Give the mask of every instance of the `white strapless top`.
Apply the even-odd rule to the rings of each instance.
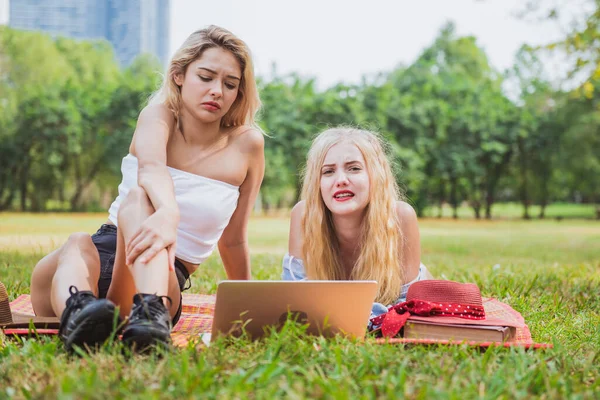
[[[174,185],[175,197],[179,208],[180,220],[177,230],[177,237],[176,258],[195,264],[200,264],[212,253],[237,206],[239,195],[239,187],[220,181],[168,167]],[[119,193],[109,209],[109,220],[117,226],[117,215],[121,203],[131,188],[137,186],[138,159],[131,154],[123,157],[121,169],[123,178],[118,188]]]

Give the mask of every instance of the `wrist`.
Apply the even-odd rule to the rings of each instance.
[[[163,207],[156,211],[161,214],[167,219],[170,221],[174,221],[179,224],[180,216],[179,211],[177,207]]]

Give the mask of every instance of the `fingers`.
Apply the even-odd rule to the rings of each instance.
[[[165,247],[160,244],[156,242],[148,248],[142,255],[140,258],[140,263],[145,264],[151,261],[159,252],[165,248]]]
[[[161,251],[166,249],[168,253],[168,262],[170,270],[174,270],[175,258],[175,252],[176,246],[173,244],[169,246],[165,246],[164,241],[150,238],[140,239],[137,245],[136,245],[130,249],[129,253],[126,254],[126,265],[131,265],[138,259],[143,265],[149,262]]]
[[[159,219],[153,218],[158,214],[156,213],[144,221],[144,222],[135,232],[128,241],[125,250],[125,261],[127,265],[131,265],[138,260],[143,264],[145,264],[152,260],[161,250],[167,249],[169,267],[172,271],[174,269],[175,255],[175,251],[176,229],[170,229],[170,227],[165,227],[163,223]]]
[[[147,250],[154,245],[150,239],[142,240],[142,241],[133,247],[131,249],[126,255],[126,264],[131,265]],[[140,261],[144,262],[142,257]]]
[[[128,243],[126,247],[126,264],[131,265],[135,260],[148,246],[144,246],[142,243],[146,235],[142,235],[143,227],[140,227],[131,238]]]

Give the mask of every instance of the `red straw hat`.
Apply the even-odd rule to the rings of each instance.
[[[413,320],[452,324],[462,324],[496,326],[505,326],[522,327],[522,324],[512,321],[495,318],[487,318],[479,288],[474,284],[440,280],[426,280],[413,283],[408,289],[406,302],[396,304],[388,308],[388,312],[370,320],[375,325],[381,325],[381,329],[384,336],[391,337],[398,333],[408,319]]]
[[[414,300],[423,300],[435,302],[439,302],[463,304],[469,304],[482,306],[482,298],[478,286],[472,283],[462,283],[444,280],[424,280],[413,283],[409,288],[407,294],[407,301]]]

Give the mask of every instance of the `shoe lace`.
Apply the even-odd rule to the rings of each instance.
[[[90,294],[92,293],[79,291],[76,286],[73,285],[69,287],[69,292],[71,296],[70,299],[70,307],[74,308],[78,308],[84,305],[89,301],[89,297],[94,295]]]
[[[138,317],[145,317],[148,319],[155,319],[161,316],[164,312],[164,307],[163,299],[167,299],[171,307],[173,302],[169,296],[157,296],[149,300],[144,300],[139,303],[139,307],[143,312],[139,313]]]
[[[68,321],[71,315],[81,310],[90,299],[94,298],[93,294],[88,291],[79,291],[77,287],[72,284],[69,288],[70,297],[67,301],[66,307],[63,313],[60,318],[60,332],[67,328],[65,322]]]

